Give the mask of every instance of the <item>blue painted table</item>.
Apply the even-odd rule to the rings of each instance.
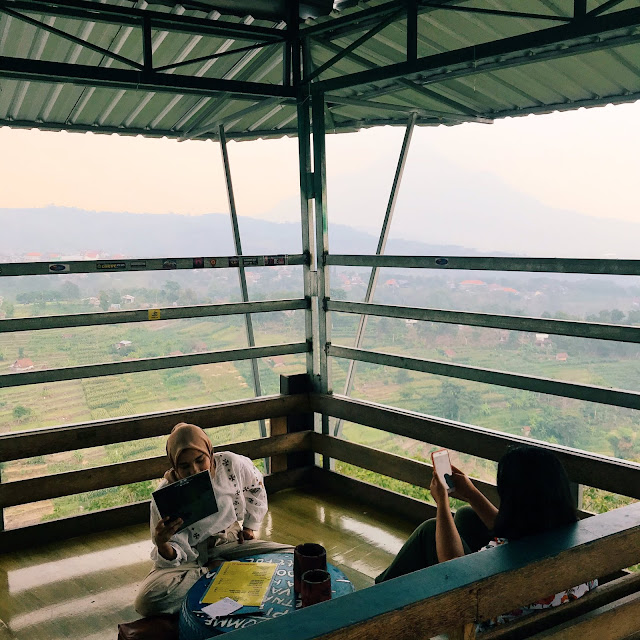
[[[265,597],[263,607],[264,615],[256,616],[233,616],[217,619],[211,619],[200,613],[201,608],[208,605],[199,602],[219,570],[217,568],[202,576],[190,590],[182,605],[179,620],[179,640],[203,640],[218,635],[254,625],[262,621],[278,617],[294,611],[301,606],[300,598],[295,596],[293,586],[293,553],[266,553],[241,559],[242,562],[265,562],[278,564],[270,588]],[[331,577],[333,598],[351,593],[355,590],[352,584],[340,570],[329,564],[327,569]]]

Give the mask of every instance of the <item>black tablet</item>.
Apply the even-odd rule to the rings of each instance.
[[[213,489],[211,473],[207,470],[174,482],[151,493],[162,518],[169,516],[172,520],[176,518],[182,518],[183,523],[177,531],[180,531],[196,522],[216,513],[218,508]]]

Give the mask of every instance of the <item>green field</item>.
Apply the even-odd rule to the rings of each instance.
[[[352,396],[494,429],[633,460],[640,461],[640,421],[635,411],[367,364],[358,363]],[[249,362],[215,364],[0,389],[0,434],[105,419],[252,397],[253,391]],[[425,323],[408,324],[400,320],[370,318],[364,347],[395,353],[577,382],[635,390],[640,389],[640,360],[635,346],[601,345],[599,341],[569,339],[536,347],[533,335],[511,332],[508,340],[501,331]],[[10,365],[17,359],[31,359],[34,370],[244,347],[246,343],[242,318],[225,317],[0,334],[0,375],[11,372]],[[163,454],[163,438],[21,460],[2,465],[3,482]],[[6,524],[11,527],[141,499],[149,494],[151,483],[134,485],[17,507],[5,510]],[[426,461],[433,446],[349,423],[343,431],[347,439]],[[303,340],[303,314],[296,312],[287,316],[283,313],[254,315],[256,344],[263,345]],[[263,394],[278,392],[280,375],[304,372],[304,355],[259,361]],[[257,424],[246,424],[217,429],[211,434],[216,444],[258,437]],[[357,317],[334,313],[333,344],[353,345]],[[462,455],[458,460],[472,476],[494,480],[495,464]],[[586,494],[585,504],[598,511],[622,503],[621,499],[592,491]],[[334,391],[342,394],[347,362],[336,358],[332,361]],[[14,316],[32,316],[37,310],[35,304],[14,304]],[[389,479],[377,479],[411,495],[418,490]],[[560,348],[569,355],[565,362],[555,358]],[[80,310],[58,306],[57,313]],[[123,348],[116,347],[123,339],[132,343]],[[357,476],[365,473],[344,467]]]

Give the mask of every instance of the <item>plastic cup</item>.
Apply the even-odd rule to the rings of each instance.
[[[301,593],[302,575],[309,570],[315,569],[326,570],[327,566],[326,555],[326,550],[322,545],[314,543],[304,543],[295,547],[294,554],[294,589],[296,593]]]
[[[325,570],[317,569],[313,569],[305,572],[302,576],[301,598],[302,602],[302,607],[308,606],[331,599],[331,579],[330,574]]]

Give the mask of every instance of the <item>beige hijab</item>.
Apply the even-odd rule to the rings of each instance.
[[[180,455],[185,449],[194,449],[205,454],[211,459],[213,455],[213,446],[206,434],[201,428],[195,425],[182,422],[176,425],[172,430],[167,442],[166,447],[167,455],[172,466],[163,476],[170,484],[180,479],[177,473],[177,462]]]

